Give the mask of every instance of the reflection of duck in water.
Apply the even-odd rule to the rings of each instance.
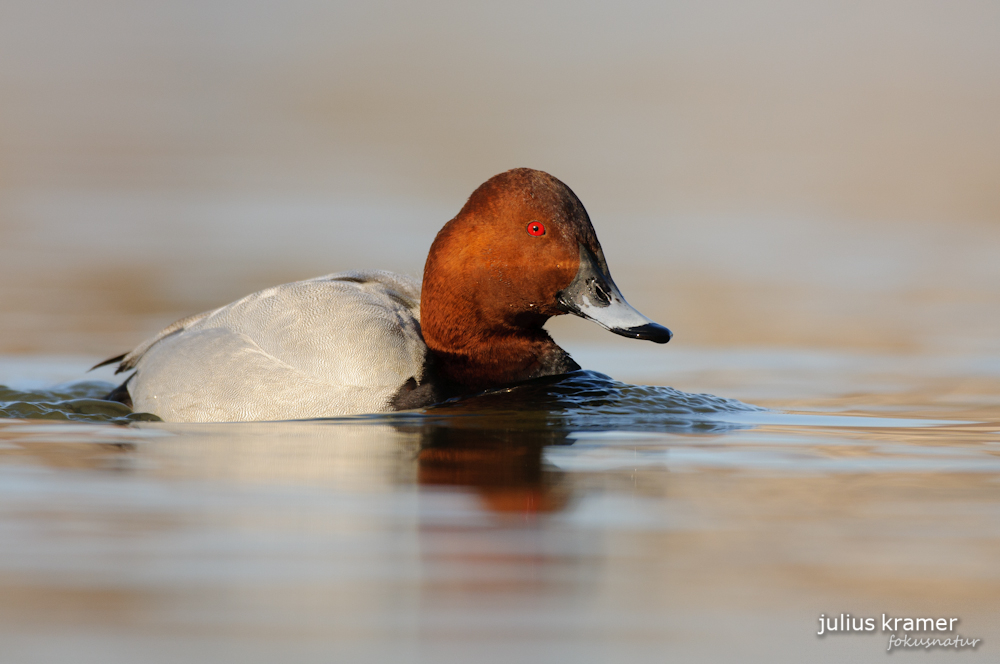
[[[127,354],[106,363],[120,361],[119,371],[137,371],[109,397],[171,421],[215,421],[295,419],[423,407],[450,397],[580,369],[541,327],[552,316],[571,313],[593,320],[616,334],[665,344],[672,333],[639,313],[625,301],[612,279],[589,217],[576,195],[559,180],[541,171],[517,169],[495,176],[477,189],[456,217],[438,233],[427,259],[422,286],[410,278],[379,271],[341,273],[267,289],[220,308],[179,321]]]
[[[690,394],[667,387],[636,386],[618,382],[595,372],[576,371],[567,375],[531,380],[510,388],[489,391],[437,405],[419,416],[400,415],[409,422],[394,426],[399,433],[419,435],[418,476],[419,484],[463,486],[474,488],[489,511],[521,514],[559,511],[567,507],[573,497],[573,483],[565,472],[545,461],[546,448],[573,445],[582,433],[602,433],[717,434],[753,426],[719,417],[763,410],[734,400],[703,394]]]
[[[524,420],[505,416],[493,417],[486,413],[471,417],[463,415],[461,409],[444,408],[440,416],[433,415],[413,419],[409,423],[396,425],[395,429],[402,435],[417,435],[420,444],[416,455],[418,483],[422,485],[466,487],[475,489],[487,510],[495,512],[526,513],[551,512],[563,509],[570,500],[570,489],[564,481],[564,473],[544,463],[543,454],[547,446],[572,444],[567,432],[556,427],[546,426],[544,418],[529,417]]]
[[[530,430],[492,429],[471,429],[448,425],[439,427],[425,427],[418,456],[418,480],[421,485],[453,486],[474,488],[489,511],[507,513],[537,513],[558,511],[566,507],[570,499],[570,489],[562,472],[543,463],[543,452],[546,446],[554,444],[570,444],[565,433]]]

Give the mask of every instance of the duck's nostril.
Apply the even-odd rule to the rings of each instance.
[[[594,278],[590,278],[587,283],[588,289],[596,300],[595,304],[602,307],[610,305],[611,301],[611,296],[600,281]]]

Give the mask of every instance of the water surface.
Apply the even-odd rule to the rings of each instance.
[[[959,617],[958,633],[985,640],[965,657],[995,661],[1000,580],[995,564],[1000,548],[1000,371],[980,358],[811,356],[841,367],[822,374],[800,353],[713,352],[679,356],[674,379],[750,398],[769,367],[766,408],[664,388],[620,383],[589,371],[411,413],[302,422],[234,424],[106,423],[20,419],[0,420],[0,649],[6,661],[250,661],[609,661],[719,660],[873,661],[884,657],[887,633],[816,635],[819,615]],[[642,357],[590,347],[576,354],[590,365],[617,362],[625,373],[642,373]],[[90,395],[109,384],[96,382],[35,393],[38,398]],[[969,380],[969,364],[980,367],[978,381]],[[954,657],[936,649],[919,657]]]

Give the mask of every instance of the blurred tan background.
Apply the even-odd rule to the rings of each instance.
[[[493,6],[438,2],[90,2],[5,0],[0,5],[0,353],[117,355],[177,317],[219,305],[265,285],[347,269],[377,267],[419,274],[433,235],[483,179],[517,165],[546,169],[569,184],[588,207],[619,285],[633,304],[677,333],[670,348],[714,345],[840,348],[878,352],[996,352],[1000,298],[1000,2],[915,2],[497,3]],[[559,338],[628,344],[585,322],[558,320],[552,327]]]

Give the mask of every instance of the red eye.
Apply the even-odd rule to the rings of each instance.
[[[535,236],[540,236],[545,235],[546,231],[544,226],[541,222],[533,221],[527,225],[527,231],[530,235]]]

